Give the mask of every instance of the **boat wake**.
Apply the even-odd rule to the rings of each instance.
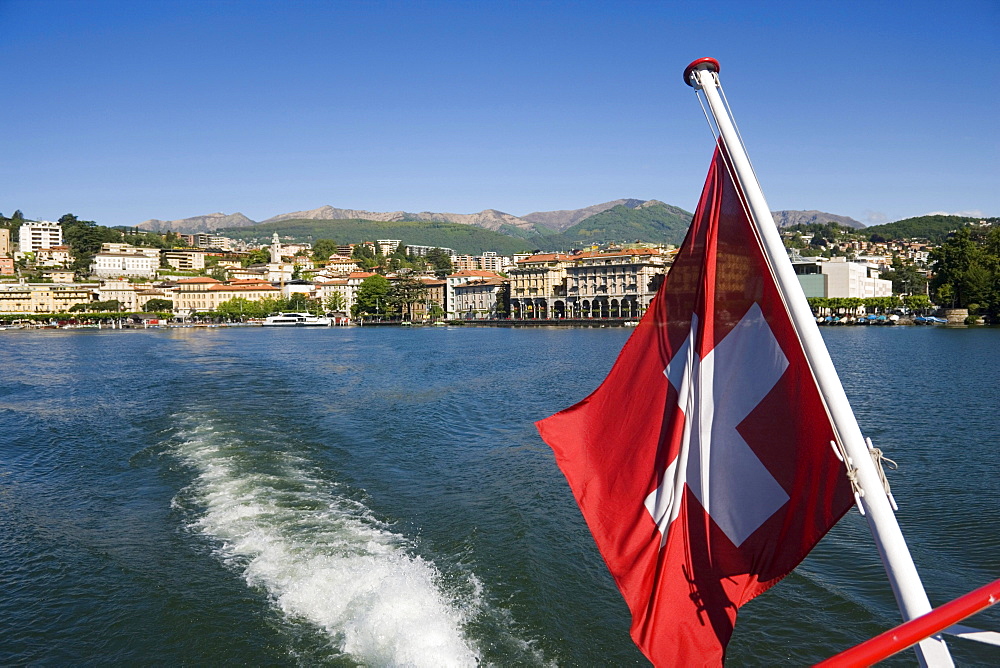
[[[180,434],[171,449],[194,473],[194,481],[174,498],[175,506],[192,512],[189,528],[209,538],[219,559],[240,572],[250,587],[261,587],[281,613],[293,623],[304,621],[322,630],[340,651],[364,665],[473,666],[480,662],[479,651],[462,630],[479,609],[479,584],[468,575],[461,592],[446,591],[436,564],[413,554],[413,544],[374,517],[364,505],[339,492],[337,485],[323,478],[305,457],[279,449],[278,434],[253,434],[250,441],[246,431],[229,430],[211,416]]]

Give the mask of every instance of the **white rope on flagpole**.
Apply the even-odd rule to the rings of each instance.
[[[686,83],[702,90],[731,160],[736,182],[746,198],[752,223],[802,346],[833,424],[835,435],[857,472],[857,480],[865,493],[859,497],[867,511],[866,516],[903,618],[909,620],[927,613],[932,609],[865,441],[807,301],[785,251],[767,204],[729,110],[722,96],[718,75],[718,62],[713,59],[699,59],[685,70]],[[922,666],[949,667],[954,665],[946,645],[939,636],[923,640],[915,649]]]

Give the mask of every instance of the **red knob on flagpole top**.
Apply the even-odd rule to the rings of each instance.
[[[708,57],[695,60],[686,67],[683,74],[684,82],[688,85],[694,87],[695,85],[692,81],[691,76],[694,71],[706,69],[716,72],[720,72],[720,66],[718,60]]]

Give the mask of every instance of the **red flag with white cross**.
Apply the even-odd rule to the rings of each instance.
[[[737,187],[727,169],[722,148],[716,152],[691,228],[659,292],[601,386],[580,403],[537,423],[541,436],[552,448],[597,544],[630,609],[633,639],[653,664],[667,666],[721,665],[733,631],[737,610],[790,572],[854,502],[850,485],[832,447],[834,429]]]

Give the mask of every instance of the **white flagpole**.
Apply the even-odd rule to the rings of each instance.
[[[904,621],[923,615],[932,609],[855,416],[778,233],[761,188],[720,91],[718,62],[710,57],[692,62],[684,72],[685,82],[703,92],[728,152],[734,174],[746,198],[752,222],[757,229],[766,256],[775,274],[776,281],[832,419],[836,433],[857,471],[857,477],[864,494],[860,499]],[[951,667],[953,663],[946,645],[939,636],[923,640],[915,649],[922,666]]]

